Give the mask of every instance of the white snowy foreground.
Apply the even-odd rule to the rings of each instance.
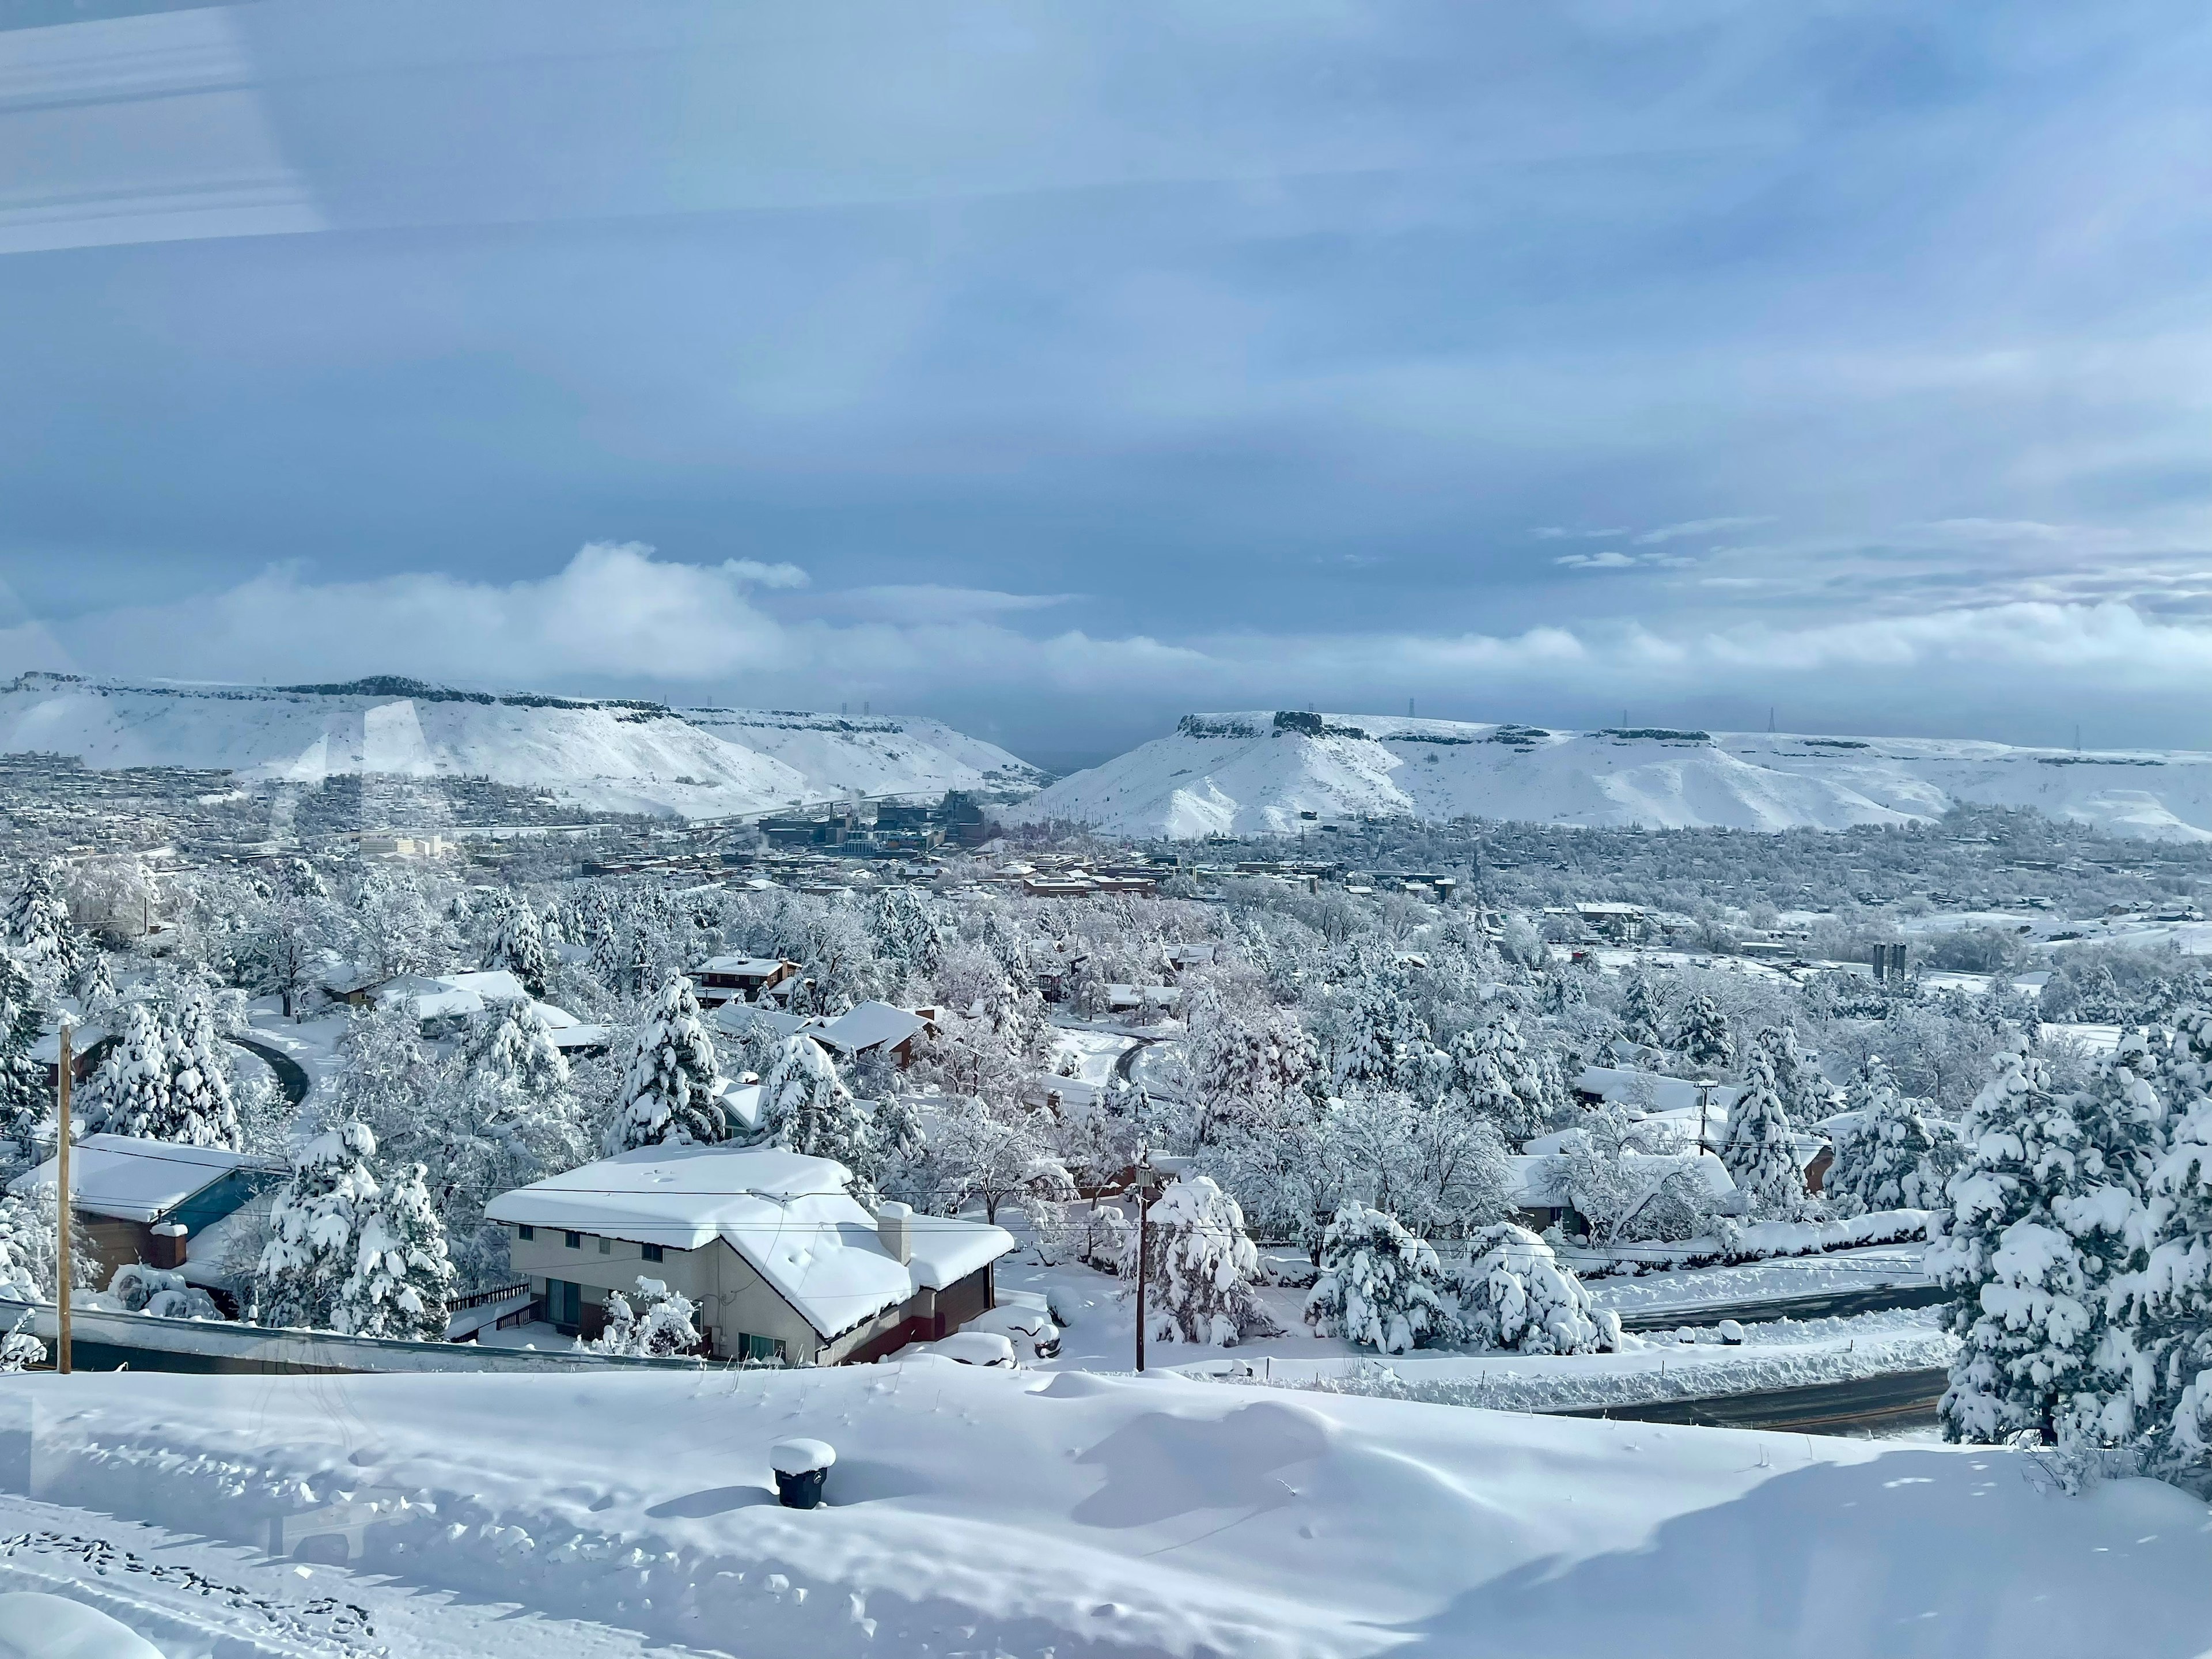
[[[178,1653],[628,1653],[650,1643],[747,1655],[1210,1654],[1247,1659],[1383,1654],[1716,1655],[2181,1656],[2212,1645],[2212,1530],[2203,1505],[2166,1486],[2130,1480],[2063,1497],[2023,1457],[2004,1453],[1523,1416],[1360,1398],[1284,1394],[1170,1378],[997,1372],[927,1362],[796,1372],[568,1377],[208,1378],[144,1375],[13,1378],[0,1396],[0,1486],[32,1485],[35,1501],[1,1498],[0,1591],[70,1589]],[[270,1563],[255,1549],[274,1514],[318,1510],[333,1525],[379,1503],[357,1569]],[[799,1434],[837,1449],[825,1509],[799,1513],[774,1506],[769,1447]]]

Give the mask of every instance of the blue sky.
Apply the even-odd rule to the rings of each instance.
[[[1635,720],[1922,732],[2212,746],[2211,323],[2207,323],[2209,18],[2184,6],[1334,3],[683,5],[269,3],[0,32],[0,666],[275,681],[389,671],[496,685],[938,713],[1053,763],[1123,747],[1187,709],[1299,705],[1572,723]]]

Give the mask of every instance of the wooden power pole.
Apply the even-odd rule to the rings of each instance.
[[[58,1025],[58,1232],[57,1295],[58,1320],[57,1370],[65,1376],[72,1371],[72,1326],[70,1164],[71,1139],[70,1108],[73,1063],[70,1024],[64,1018]]]

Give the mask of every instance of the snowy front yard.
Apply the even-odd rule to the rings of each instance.
[[[914,1361],[830,1370],[674,1376],[235,1378],[120,1375],[18,1378],[0,1400],[0,1486],[32,1484],[38,1509],[1,1498],[0,1589],[37,1589],[70,1577],[84,1535],[126,1532],[143,1568],[81,1577],[111,1612],[159,1603],[186,1567],[262,1595],[283,1589],[252,1553],[276,1514],[319,1510],[336,1525],[373,1502],[359,1569],[307,1568],[284,1616],[326,1626],[352,1607],[374,1629],[317,1650],[297,1639],[224,1651],[519,1651],[471,1644],[495,1625],[546,1651],[631,1650],[631,1638],[753,1654],[1155,1653],[1316,1659],[1389,1653],[1711,1656],[2184,1656],[2212,1643],[2212,1540],[2203,1505],[2154,1483],[2118,1480],[2070,1498],[2044,1489],[2027,1460],[2005,1453],[1503,1414],[1367,1399],[1256,1392],[1175,1378],[1008,1373]],[[796,1434],[837,1447],[826,1508],[802,1513],[775,1506],[768,1448]],[[594,1620],[605,1639],[564,1646],[556,1620]]]

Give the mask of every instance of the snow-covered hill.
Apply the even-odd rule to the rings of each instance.
[[[1042,775],[1006,752],[932,720],[884,718],[854,721],[798,714],[673,709],[654,703],[463,691],[391,678],[294,688],[128,683],[34,672],[0,686],[0,750],[58,752],[102,768],[163,764],[233,769],[251,781],[304,781],[361,771],[410,776],[479,775],[514,786],[539,787],[586,808],[712,817],[846,796],[977,788],[1000,793],[1042,781]]]
[[[2180,751],[2063,751],[1960,739],[1854,738],[1632,728],[1582,732],[1379,716],[1263,712],[1187,716],[1176,731],[1093,769],[1071,775],[1003,815],[1012,821],[1067,818],[1127,835],[1173,837],[1295,832],[1309,811],[1323,822],[1374,813],[1444,821],[1459,816],[1584,826],[1835,828],[1929,820],[1958,802],[2035,808],[2052,817],[2088,822],[2116,835],[2175,841],[2212,839],[2212,754]]]

